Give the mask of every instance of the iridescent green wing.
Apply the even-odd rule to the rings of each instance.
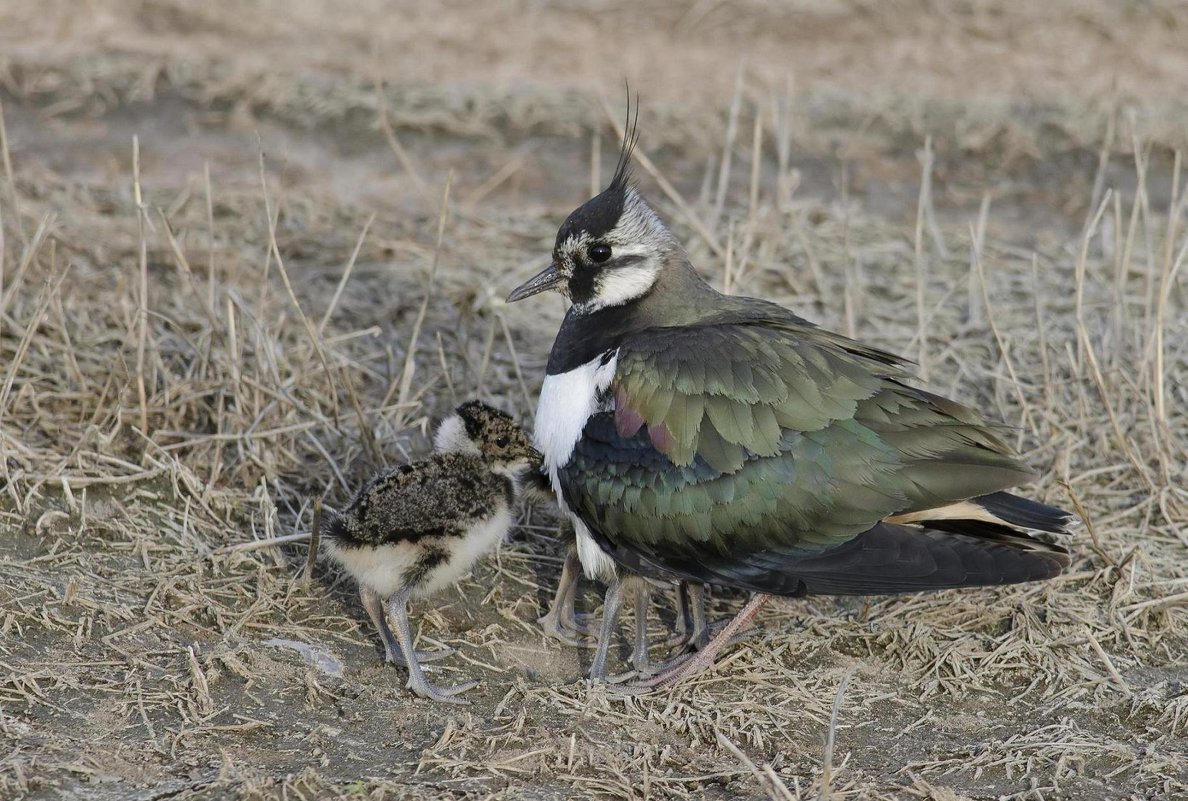
[[[869,360],[807,338],[821,333],[803,326],[800,336],[790,335],[797,329],[773,324],[721,324],[701,327],[692,332],[686,328],[656,328],[642,333],[620,348],[615,378],[616,420],[620,433],[628,436],[645,426],[653,443],[677,465],[689,465],[698,453],[712,465],[728,473],[742,465],[745,451],[761,456],[776,456],[783,431],[818,431],[836,420],[853,419],[859,402],[878,393],[884,378],[871,371]],[[883,364],[883,373],[899,369]]]
[[[895,358],[828,332],[780,320],[710,325],[699,329],[650,329],[620,345],[614,385],[615,412],[592,418],[560,479],[568,504],[614,548],[656,560],[690,559],[708,574],[754,569],[759,562],[803,559],[847,542],[892,514],[934,507],[1016,485],[1031,476],[985,422],[964,406],[913,388]]]

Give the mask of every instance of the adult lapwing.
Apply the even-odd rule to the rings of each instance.
[[[704,666],[770,595],[880,595],[1033,581],[1055,577],[1070,561],[1061,540],[1075,520],[1066,512],[1005,491],[1036,476],[1001,438],[1002,427],[971,408],[917,387],[905,359],[816,326],[773,302],[718,293],[697,274],[680,243],[628,177],[632,138],[628,135],[610,186],[568,216],[557,235],[550,265],[510,293],[509,303],[552,289],[572,301],[550,352],[533,435],[555,494],[573,520],[583,571],[608,583],[598,651],[591,666],[591,678],[604,677],[610,637],[626,586],[638,577],[736,588],[757,593],[741,614],[693,660],[657,679],[663,684]]]

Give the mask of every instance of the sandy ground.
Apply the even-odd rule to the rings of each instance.
[[[1188,130],[1188,7],[1181,3],[973,2],[385,3],[64,0],[0,4],[0,220],[0,798],[252,798],[1181,798],[1188,795],[1188,453],[1188,314],[1185,310],[1184,174],[1177,156]],[[550,298],[508,307],[501,298],[545,262],[558,224],[609,172],[626,80],[642,97],[639,181],[717,286],[776,299],[812,319],[918,360],[922,380],[1017,426],[1015,441],[1041,474],[1031,493],[1084,514],[1069,572],[1048,585],[864,601],[825,598],[774,603],[716,671],[673,690],[627,700],[582,680],[589,654],[544,639],[536,623],[556,583],[561,553],[552,509],[526,509],[510,541],[459,587],[413,609],[422,641],[459,648],[434,676],[482,678],[467,707],[440,707],[409,697],[401,670],[387,667],[349,581],[324,564],[303,582],[305,546],[241,547],[309,526],[311,498],[339,504],[376,468],[424,453],[428,426],[457,400],[482,396],[530,422],[546,356],[564,307]],[[664,598],[650,621],[658,638],[672,619]],[[716,617],[742,603],[729,595],[714,598]],[[588,587],[581,604],[596,612],[598,587]]]

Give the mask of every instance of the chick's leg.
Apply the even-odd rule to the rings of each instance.
[[[609,583],[604,599],[602,618],[595,654],[590,667],[589,678],[595,681],[603,681],[606,677],[606,671],[609,649],[615,633],[628,582],[622,578],[616,577]]]
[[[688,612],[691,622],[688,640],[689,646],[696,650],[702,650],[709,644],[711,631],[706,612],[706,596],[705,585],[698,583],[689,583],[687,587],[688,596],[687,600],[689,608]]]
[[[647,617],[652,594],[650,585],[644,579],[635,579],[635,640],[630,662],[640,676],[650,675],[651,669],[649,658],[649,642],[647,626]]]
[[[435,701],[462,704],[469,702],[453,696],[475,687],[479,682],[472,681],[449,687],[439,688],[429,683],[422,670],[414,646],[413,637],[408,617],[408,608],[409,588],[405,588],[393,595],[388,602],[389,612],[395,624],[395,635],[404,656],[409,672],[409,677],[406,687],[417,695]]]
[[[380,596],[374,590],[360,586],[360,593],[361,601],[373,624],[378,631],[384,646],[386,662],[396,664],[403,667],[408,666],[400,647],[388,623]],[[451,654],[453,649],[444,649],[433,651],[419,651],[416,655],[417,659],[423,663],[443,658]]]

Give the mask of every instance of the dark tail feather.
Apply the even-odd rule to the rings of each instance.
[[[1068,550],[1060,542],[1080,520],[1068,512],[1001,491],[940,507],[902,514],[882,522],[842,544],[814,554],[801,548],[763,550],[714,558],[692,553],[683,558],[668,553],[662,562],[639,553],[627,553],[607,542],[606,547],[616,560],[635,572],[667,578],[673,577],[777,595],[798,596],[810,594],[875,595],[918,592],[963,587],[1003,585],[1051,579],[1071,563]]]
[[[1005,492],[998,492],[973,498],[972,501],[1005,523],[1027,529],[1057,534],[1064,534],[1079,522],[1076,516],[1064,510]]]
[[[971,536],[915,526],[881,523],[848,543],[813,557],[799,559],[789,567],[802,587],[800,594],[891,594],[965,587],[1013,584],[1054,578],[1068,563],[1068,553],[1062,548],[1033,540],[1021,542],[1014,538]]]

